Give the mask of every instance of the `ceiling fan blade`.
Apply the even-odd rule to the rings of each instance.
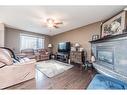
[[[59,28],[59,27],[55,25],[56,26],[52,26],[55,28]]]
[[[63,22],[57,22],[54,24],[63,24]]]

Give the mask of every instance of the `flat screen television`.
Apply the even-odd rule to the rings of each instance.
[[[58,52],[65,53],[71,52],[70,51],[70,42],[62,42],[58,44]]]

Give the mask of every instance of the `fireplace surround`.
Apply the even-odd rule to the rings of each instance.
[[[127,83],[127,34],[120,34],[122,35],[118,35],[110,37],[100,39],[92,41],[91,40],[92,51],[94,55],[96,60],[93,64],[93,65],[97,71],[101,73],[117,79],[118,79]]]

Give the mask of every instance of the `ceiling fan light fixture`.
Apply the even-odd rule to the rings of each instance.
[[[47,21],[47,25],[50,29],[51,28],[54,26],[54,20],[50,18],[48,18]]]
[[[59,22],[61,21],[57,22],[53,19],[52,18],[48,18],[46,21],[47,25],[47,27],[52,28],[60,28],[58,26],[59,24],[63,24],[63,22]]]
[[[53,26],[53,24],[49,24],[48,22],[47,26],[50,28],[54,27]]]

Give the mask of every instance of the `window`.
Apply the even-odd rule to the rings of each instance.
[[[20,34],[20,50],[30,48],[36,49],[40,48],[44,48],[44,37],[38,36],[29,35],[25,34]]]

